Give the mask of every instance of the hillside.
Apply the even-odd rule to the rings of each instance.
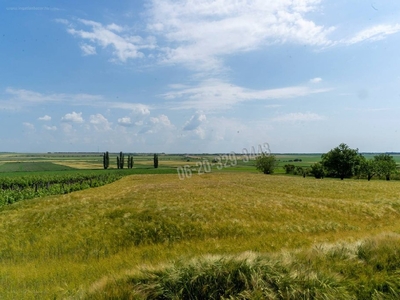
[[[78,298],[90,295],[94,297],[105,287],[109,287],[116,280],[121,284],[129,282],[129,276],[123,274],[137,274],[140,269],[159,269],[175,261],[186,262],[204,255],[221,255],[225,257],[251,251],[260,255],[311,248],[321,244],[335,245],[357,243],[363,239],[389,233],[398,233],[400,229],[400,200],[398,196],[399,183],[380,181],[334,180],[238,173],[213,173],[194,176],[190,179],[180,180],[177,175],[131,175],[109,185],[60,196],[24,201],[2,208],[0,212],[0,284],[3,288],[0,292],[0,299],[43,299],[71,297]]]

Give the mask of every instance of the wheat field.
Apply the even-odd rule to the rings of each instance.
[[[174,263],[183,265],[204,257],[223,257],[229,261],[239,261],[244,252],[265,260],[265,255],[279,255],[284,261],[285,253],[307,256],[311,249],[335,249],[344,245],[351,251],[355,251],[351,245],[360,245],[361,241],[388,236],[397,241],[400,230],[400,202],[398,182],[351,180],[316,179],[285,176],[270,176],[252,173],[209,173],[179,181],[178,175],[131,175],[109,185],[64,195],[24,201],[2,208],[0,212],[0,299],[55,299],[108,298],[106,291],[117,294],[120,289],[127,300],[141,294],[125,294],[131,287],[132,278],[143,278],[142,270],[151,271],[170,270]],[[254,296],[242,299],[258,299]]]

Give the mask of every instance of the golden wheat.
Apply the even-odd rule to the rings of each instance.
[[[144,267],[158,266],[176,259],[189,259],[206,254],[223,255],[253,251],[262,253],[293,249],[308,248],[315,244],[343,242],[349,243],[384,232],[400,232],[400,202],[398,182],[344,180],[319,179],[240,173],[213,173],[201,175],[194,174],[191,179],[179,180],[178,175],[137,175],[126,177],[110,185],[59,196],[25,201],[0,209],[0,275],[0,299],[22,299],[64,297],[78,297],[102,278],[118,278],[127,270],[137,270]]]

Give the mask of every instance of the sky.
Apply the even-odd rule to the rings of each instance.
[[[400,152],[400,1],[332,0],[212,0],[55,1],[4,1],[0,1],[0,152],[84,152],[208,153],[237,152],[268,143],[272,153],[324,153],[342,143],[361,152]]]

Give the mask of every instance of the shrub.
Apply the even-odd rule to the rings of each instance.
[[[274,172],[274,168],[277,166],[277,162],[275,156],[273,155],[266,155],[264,152],[263,154],[257,157],[256,160],[256,164],[255,162],[256,169],[264,173],[265,174],[271,174]]]

